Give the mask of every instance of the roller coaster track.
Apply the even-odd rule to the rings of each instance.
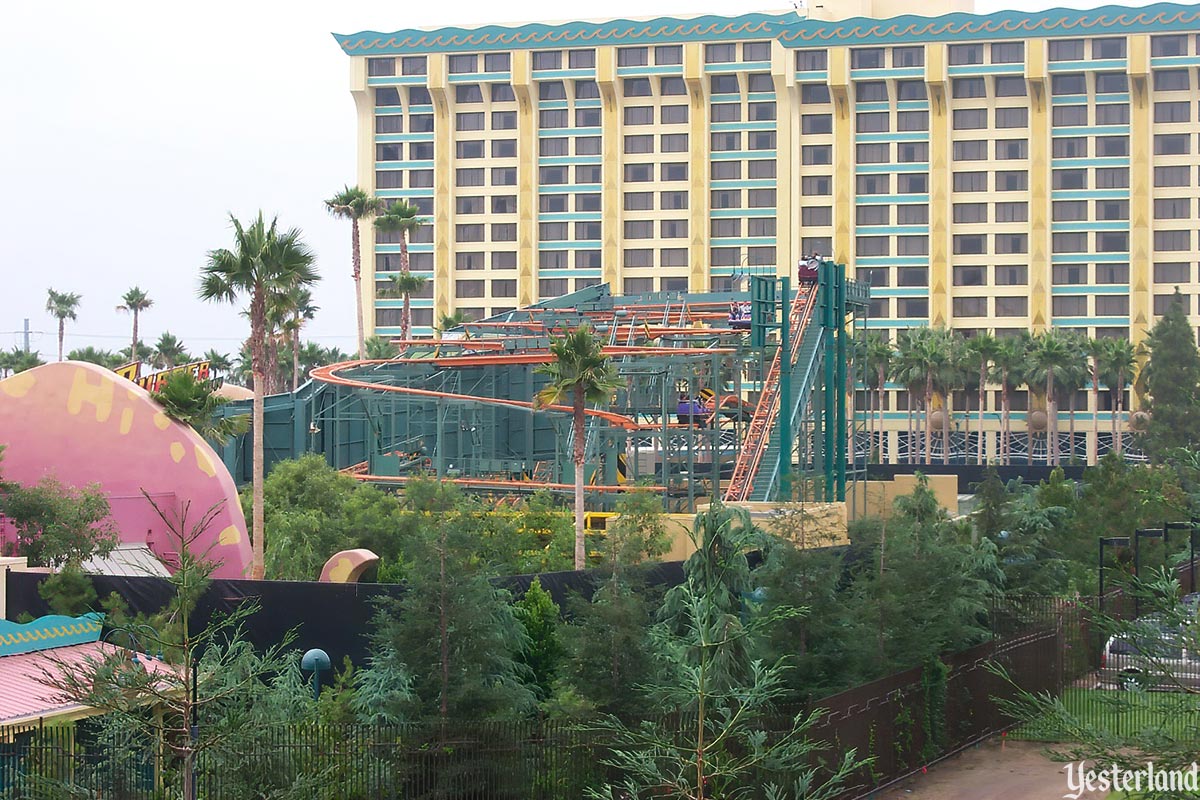
[[[760,397],[738,455],[731,478],[724,496],[725,502],[744,502],[749,496],[776,423],[780,409],[779,382],[781,369],[782,347],[777,347],[764,382]],[[794,365],[799,352],[803,335],[811,319],[815,303],[816,290],[814,286],[801,286],[791,307],[789,317],[790,346],[788,356],[790,363]]]

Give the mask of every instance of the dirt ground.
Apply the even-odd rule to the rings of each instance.
[[[1064,764],[1052,761],[1043,754],[1044,744],[1010,741],[1001,746],[1000,738],[996,738],[931,767],[926,775],[919,774],[875,795],[880,800],[1059,800],[1068,792]],[[1085,793],[1081,795],[1080,800],[1104,800],[1105,793]]]

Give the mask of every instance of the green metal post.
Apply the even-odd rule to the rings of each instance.
[[[836,339],[836,387],[837,415],[835,427],[836,445],[836,456],[835,465],[837,484],[836,500],[844,502],[846,486],[847,440],[848,435],[846,386],[847,376],[847,361],[848,353],[845,322],[846,312],[846,285],[843,265],[831,264],[831,271],[834,277],[835,293],[835,316],[834,320]]]
[[[833,334],[835,307],[835,293],[833,267],[832,261],[823,261],[819,267],[819,293],[821,317],[823,357],[823,378],[822,397],[824,411],[822,433],[824,496],[825,502],[833,502],[835,494],[836,447],[835,443],[837,414],[836,403],[836,370]]]
[[[791,297],[790,278],[785,276],[780,278],[781,290],[780,306],[781,310],[780,335],[779,340],[780,356],[779,429],[779,461],[778,470],[780,481],[780,494],[785,501],[791,499],[791,483],[790,479],[791,461],[791,388],[792,368],[790,338],[790,303]]]

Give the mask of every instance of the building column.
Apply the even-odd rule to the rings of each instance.
[[[616,71],[617,51],[616,47],[599,47],[596,51],[596,77],[601,100],[602,152],[602,209],[601,232],[602,236],[601,281],[609,286],[613,294],[623,294],[623,255],[622,251],[623,229],[623,173],[622,168],[623,142],[621,134],[621,103]]]
[[[1027,90],[1029,101],[1029,291],[1029,311],[1031,327],[1034,332],[1041,332],[1051,327],[1052,243],[1050,219],[1051,205],[1051,116],[1046,39],[1026,39],[1025,45],[1026,61],[1025,67]]]
[[[688,91],[689,109],[689,185],[688,214],[689,270],[688,283],[690,292],[701,293],[710,291],[711,286],[709,246],[710,236],[710,198],[709,189],[710,147],[708,122],[709,110],[709,88],[704,69],[703,43],[692,42],[683,44],[683,76]]]
[[[428,85],[434,112],[434,225],[433,264],[434,286],[433,325],[444,314],[451,314],[454,302],[453,287],[453,262],[454,220],[453,201],[455,176],[453,154],[454,119],[447,77],[447,54],[432,54],[427,57],[428,71]]]
[[[1147,336],[1152,318],[1153,288],[1152,280],[1153,258],[1153,191],[1152,187],[1153,149],[1150,53],[1150,37],[1144,33],[1127,37],[1127,65],[1130,94],[1130,309],[1130,339],[1134,345],[1141,344]],[[1130,391],[1129,412],[1143,408],[1142,397],[1135,391]],[[1146,361],[1145,356],[1138,356],[1138,372]]]
[[[835,47],[828,50],[828,74],[827,81],[833,107],[833,214],[834,230],[832,258],[835,262],[845,264],[847,275],[855,274],[854,258],[855,198],[856,190],[853,105],[850,93],[850,50],[845,47]]]
[[[776,244],[777,275],[796,277],[797,262],[802,258],[800,237],[801,227],[798,217],[800,207],[800,180],[798,171],[793,165],[799,163],[799,115],[795,109],[795,51],[784,47],[777,39],[772,44],[772,74],[776,106]]]
[[[367,85],[367,60],[364,56],[350,59],[351,82],[351,94],[356,108],[356,185],[373,198],[376,192],[375,171],[375,134],[373,90]],[[360,300],[363,309],[364,337],[373,336],[375,329],[375,239],[373,221],[368,219],[356,221],[359,228],[363,278],[360,287]],[[353,350],[357,356],[357,342]]]
[[[536,100],[531,75],[531,50],[514,50],[511,56],[511,80],[518,107],[517,136],[517,304],[524,307],[537,301],[537,221],[539,209],[538,180],[538,122]]]
[[[951,319],[951,260],[950,256],[951,182],[951,138],[946,45],[941,43],[925,44],[925,79],[929,111],[929,276],[929,318],[931,327],[949,327]]]

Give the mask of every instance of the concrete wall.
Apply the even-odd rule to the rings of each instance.
[[[895,498],[910,494],[917,485],[916,475],[898,475],[890,480],[872,480],[861,483],[866,493],[866,516],[876,516],[887,519],[893,516]],[[958,480],[956,475],[926,475],[930,488],[934,493],[939,503],[953,515],[958,514]]]

